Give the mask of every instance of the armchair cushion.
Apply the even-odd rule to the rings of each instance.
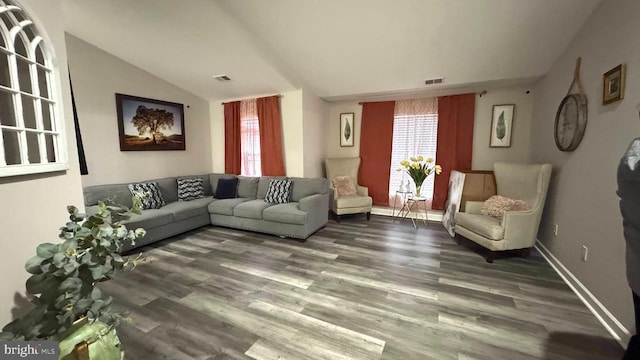
[[[336,190],[339,196],[350,196],[357,195],[356,186],[355,182],[352,176],[336,176],[332,181],[333,186]]]
[[[337,208],[356,208],[363,207],[372,206],[372,198],[367,196],[352,195],[354,196],[341,196],[334,200],[336,202]]]
[[[477,234],[492,240],[502,240],[504,237],[504,228],[498,219],[492,217],[479,214],[459,213],[456,217],[456,227],[463,227]]]
[[[481,214],[490,216],[500,220],[504,217],[505,212],[510,211],[520,211],[529,210],[530,208],[529,204],[522,200],[517,200],[502,196],[498,195],[494,195],[485,201],[481,209]]]

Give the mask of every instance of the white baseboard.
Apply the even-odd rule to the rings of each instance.
[[[618,321],[615,317],[567,268],[539,241],[536,241],[536,248],[559,275],[568,285],[580,299],[602,324],[613,337],[625,348],[631,336],[629,330],[625,328],[623,324]]]
[[[373,206],[371,213],[375,215],[389,216],[390,217],[394,215],[393,212],[394,212],[392,208],[377,206]],[[427,213],[427,221],[434,221],[441,222],[443,215],[443,211],[439,210],[429,210]],[[418,214],[423,218],[423,213]],[[397,214],[397,209],[396,212]]]

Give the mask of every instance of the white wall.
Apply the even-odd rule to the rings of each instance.
[[[284,155],[286,175],[300,177],[304,176],[304,150],[303,107],[303,94],[302,89],[293,91],[283,92],[280,100],[282,121]],[[240,99],[229,99],[222,101],[210,101],[209,106],[211,125],[212,156],[213,172],[224,173],[224,111],[223,102],[236,101]],[[247,98],[255,98],[269,95],[257,95],[244,97]]]
[[[74,93],[89,173],[81,177],[84,186],[100,184],[135,181],[181,175],[211,173],[211,144],[208,102],[116,57],[109,54],[69,34],[66,34],[68,60],[73,83]],[[120,151],[115,97],[115,93],[120,93],[184,104],[186,151]]]
[[[60,71],[59,79],[63,80],[53,84],[63,96],[61,106],[64,114],[70,167],[66,172],[6,178],[0,178],[0,198],[2,202],[0,209],[0,224],[3,230],[0,252],[5,255],[0,264],[0,271],[3,275],[0,284],[0,327],[10,321],[16,303],[25,305],[25,282],[29,275],[24,269],[25,262],[35,254],[36,246],[43,242],[58,242],[59,229],[68,219],[65,206],[72,204],[82,207],[83,202],[76,147],[67,69],[67,61],[60,0],[18,0],[26,9],[39,26],[41,32],[47,35],[55,52],[57,65]]]
[[[326,157],[327,143],[327,138],[329,129],[328,114],[328,106],[325,101],[317,97],[314,93],[307,89],[303,89],[303,94],[304,144],[304,177],[324,177],[324,158]]]
[[[483,96],[476,95],[472,168],[476,170],[492,170],[494,162],[506,161],[511,162],[525,163],[529,161],[531,120],[532,116],[533,93],[526,94],[532,89],[525,87],[513,88],[491,89]],[[502,104],[515,104],[511,148],[490,148],[489,143],[493,106]]]
[[[476,94],[472,168],[479,170],[492,169],[493,163],[497,161],[525,162],[529,161],[529,147],[533,98],[532,94],[525,94],[530,88],[520,87],[506,88],[491,89],[481,97]],[[327,157],[359,157],[359,149],[361,126],[362,106],[355,101],[345,101],[329,103],[329,129],[327,145]],[[512,138],[512,146],[508,148],[489,148],[489,138],[493,104],[515,104],[514,124]],[[352,111],[355,115],[355,139],[353,147],[340,147],[339,140],[339,121],[340,113],[347,113]]]
[[[622,220],[618,206],[616,175],[617,164],[631,140],[640,135],[640,124],[637,107],[640,96],[640,84],[638,80],[640,65],[640,48],[637,40],[640,36],[640,29],[637,25],[640,3],[636,0],[603,0],[566,51],[542,81],[536,86],[531,137],[531,157],[533,161],[553,163],[554,170],[547,204],[538,238],[628,329],[633,329],[632,297],[625,278],[625,248],[622,230]],[[557,150],[553,139],[555,113],[572,80],[575,62],[578,56],[582,57],[581,76],[589,102],[587,128],[581,144],[574,152],[564,153]],[[621,63],[627,63],[626,92],[624,101],[602,106],[602,74]],[[581,261],[582,245],[589,247],[589,258],[587,262]],[[559,225],[558,237],[554,237],[552,231],[553,222]]]

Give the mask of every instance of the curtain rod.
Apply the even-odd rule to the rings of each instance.
[[[488,93],[487,90],[483,90],[479,92],[475,92],[475,94],[478,94],[481,98],[484,94],[485,95]],[[358,105],[361,105],[365,102],[358,102]]]
[[[236,100],[228,102],[222,102],[221,105],[224,105],[231,102],[240,101],[250,99],[252,98],[248,98],[246,99]],[[282,94],[278,94],[274,95],[269,95],[272,96],[276,96],[280,98],[284,97],[284,95]],[[265,96],[268,97],[270,96]]]

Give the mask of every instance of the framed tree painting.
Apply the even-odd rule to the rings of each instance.
[[[116,99],[120,146],[120,151],[144,151],[167,150],[185,150],[184,111],[183,104],[145,98],[121,94],[116,94]]]
[[[511,140],[513,124],[515,105],[513,104],[504,104],[500,105],[494,105],[493,108],[490,137],[490,147],[495,148],[507,148],[511,146]]]
[[[340,113],[340,147],[350,147],[354,146],[354,136],[355,132],[354,123],[354,113]]]

